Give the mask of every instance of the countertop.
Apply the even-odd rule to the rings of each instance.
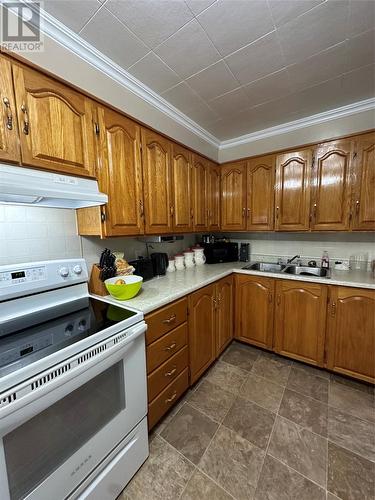
[[[101,298],[111,303],[125,305],[135,308],[146,314],[180,298],[198,289],[226,276],[232,273],[236,273],[308,282],[319,283],[329,285],[337,285],[371,289],[375,289],[375,279],[373,279],[370,272],[360,271],[338,271],[332,270],[332,274],[330,278],[298,276],[280,273],[244,270],[241,268],[251,263],[237,262],[217,264],[207,264],[184,270],[168,273],[164,276],[153,279],[145,282],[140,292],[135,298],[125,301],[119,301],[113,298],[109,295]]]

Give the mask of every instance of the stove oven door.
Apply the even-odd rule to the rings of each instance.
[[[116,334],[114,339],[98,344],[61,364],[14,388],[12,394],[6,393],[0,394],[0,500],[17,500],[21,499],[38,500],[64,499],[72,494],[90,476],[100,475],[112,454],[146,415],[147,403],[144,333],[146,329],[145,323],[141,322],[126,331],[127,335]]]

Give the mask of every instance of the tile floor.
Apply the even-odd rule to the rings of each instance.
[[[150,436],[150,456],[117,500],[253,500],[375,500],[375,407],[373,387],[357,382],[238,343],[232,343],[206,375],[190,390],[155,429]]]

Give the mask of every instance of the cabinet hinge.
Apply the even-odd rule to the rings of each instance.
[[[357,152],[354,152],[353,154],[353,158],[354,160],[357,156]]]
[[[100,134],[100,130],[99,125],[96,121],[94,125],[95,134],[98,135]]]
[[[104,211],[101,211],[101,222],[105,222],[106,220],[106,215]]]
[[[312,168],[314,168],[315,164],[315,156],[313,156],[312,161]]]

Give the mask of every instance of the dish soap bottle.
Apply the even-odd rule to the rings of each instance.
[[[322,255],[321,262],[321,267],[324,268],[328,269],[329,267],[329,256],[327,251],[325,250]]]

